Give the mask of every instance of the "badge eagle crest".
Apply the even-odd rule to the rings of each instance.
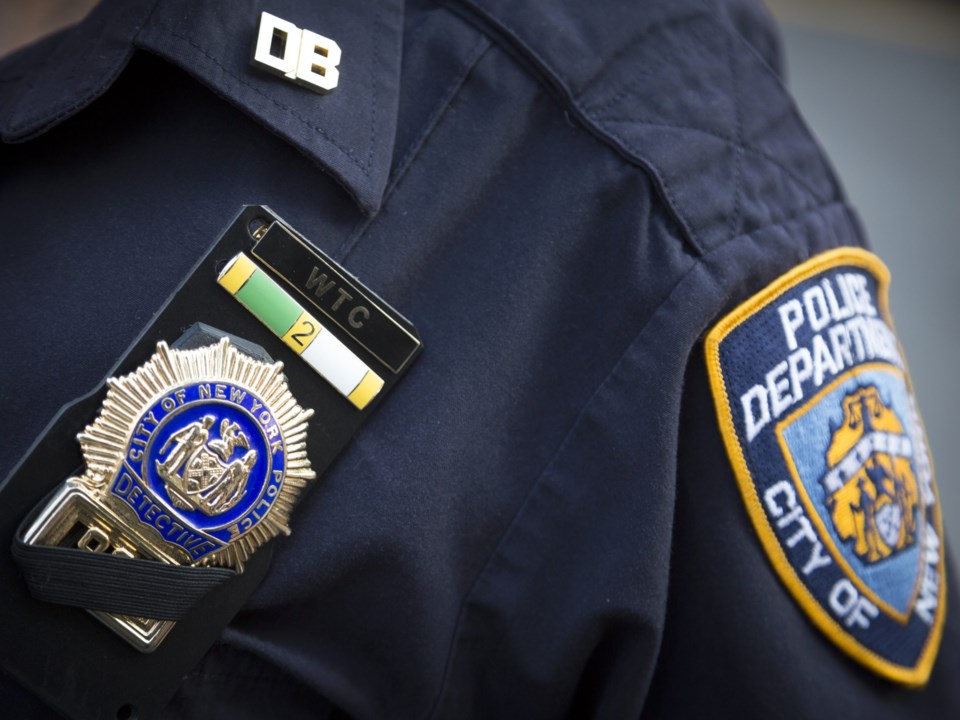
[[[76,545],[84,549],[187,565],[230,567],[242,571],[244,562],[259,547],[278,534],[289,534],[289,512],[314,475],[306,450],[307,424],[314,411],[300,407],[291,393],[280,362],[264,363],[239,351],[226,337],[218,343],[191,350],[175,350],[160,341],[152,357],[130,374],[107,380],[108,389],[99,417],[78,436],[85,463],[84,474],[67,480],[27,533],[26,542],[53,545],[77,534]],[[148,651],[158,646],[174,622],[92,612],[138,648]]]
[[[707,364],[721,430],[749,515],[776,571],[814,623],[845,652],[881,675],[908,685],[925,684],[938,650],[945,610],[945,571],[940,507],[924,431],[903,356],[887,306],[889,274],[879,259],[864,250],[844,248],[821,254],[791,271],[729,314],[707,335]]]

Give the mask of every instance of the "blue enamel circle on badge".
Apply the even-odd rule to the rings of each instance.
[[[127,451],[126,460],[110,491],[128,502],[143,522],[157,530],[166,540],[184,548],[195,560],[218,550],[254,527],[269,511],[278,496],[285,471],[285,451],[279,427],[262,398],[244,388],[228,383],[195,383],[175,389],[154,402],[141,417]]]

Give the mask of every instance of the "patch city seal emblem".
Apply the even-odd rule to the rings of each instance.
[[[108,391],[98,418],[78,436],[85,462],[85,472],[67,480],[25,536],[29,544],[64,545],[182,565],[230,567],[242,572],[244,562],[260,546],[280,533],[289,534],[289,511],[314,475],[306,451],[307,422],[314,412],[299,405],[291,393],[279,362],[270,364],[247,356],[224,338],[217,344],[190,350],[173,350],[160,341],[154,355],[134,372],[107,382]],[[172,627],[174,622],[93,611],[95,615],[141,650],[153,650]]]
[[[860,249],[844,248],[821,254],[791,271],[725,317],[706,337],[707,363],[721,431],[751,519],[779,576],[814,623],[844,651],[883,676],[912,686],[926,683],[938,650],[946,606],[941,514],[929,453],[914,394],[888,309],[889,272],[878,258]]]

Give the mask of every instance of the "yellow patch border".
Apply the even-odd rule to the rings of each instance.
[[[811,277],[831,268],[846,265],[859,267],[872,273],[877,280],[880,309],[889,327],[894,328],[888,305],[890,273],[881,260],[871,253],[860,248],[846,247],[827,251],[810,259],[779,278],[724,317],[708,334],[705,341],[706,363],[720,429],[748,513],[767,554],[781,580],[817,627],[847,654],[883,677],[913,687],[921,687],[927,683],[940,646],[946,609],[945,543],[938,492],[935,522],[941,543],[939,569],[941,577],[936,618],[916,664],[911,667],[891,662],[865,646],[842,628],[818,602],[790,564],[763,508],[736,432],[733,416],[720,362],[720,346],[724,339],[737,327],[792,288]],[[909,380],[909,373],[905,373],[908,391],[914,392]],[[931,459],[932,484],[936,493],[935,476]],[[926,431],[921,428],[926,442]]]

